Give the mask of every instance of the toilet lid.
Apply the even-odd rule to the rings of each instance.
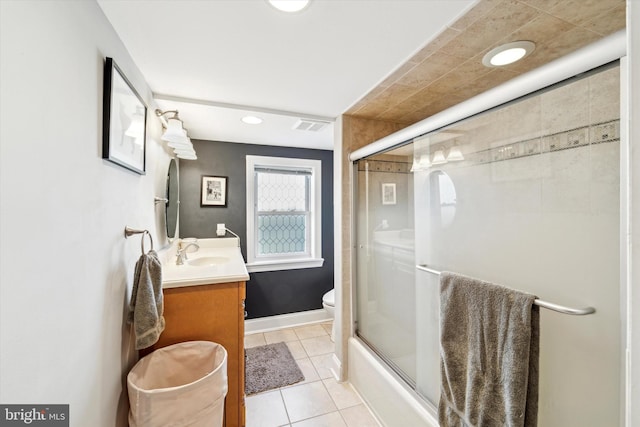
[[[333,289],[329,291],[323,296],[323,303],[324,303],[331,306],[335,306],[335,289]]]

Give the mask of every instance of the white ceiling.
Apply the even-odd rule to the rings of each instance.
[[[333,125],[318,132],[292,130],[299,117],[333,121],[383,80],[473,4],[474,0],[315,0],[302,12],[290,14],[277,11],[264,0],[97,0],[100,6],[120,37],[154,93],[161,109],[178,109],[191,138],[196,139],[329,149],[333,147]],[[239,119],[250,113],[264,118],[262,125],[246,125]]]

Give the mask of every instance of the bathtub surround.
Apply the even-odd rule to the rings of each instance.
[[[619,113],[619,67],[606,66],[533,95],[441,129],[441,133],[458,134],[457,141],[465,156],[465,161],[448,163],[409,174],[399,172],[392,175],[413,182],[413,198],[398,195],[421,220],[399,225],[399,229],[373,232],[360,229],[363,220],[358,219],[357,248],[371,246],[368,252],[358,248],[358,332],[416,384],[416,390],[435,405],[438,398],[439,355],[437,325],[437,284],[431,275],[415,270],[415,263],[452,270],[539,295],[541,299],[575,307],[596,306],[596,314],[572,319],[545,310],[542,317],[540,425],[581,423],[585,425],[616,424],[619,415],[620,391],[619,289],[615,285],[619,266],[619,138],[600,138],[603,123],[613,130]],[[379,182],[389,182],[392,172],[376,171],[358,172],[359,214],[368,212],[369,224],[379,221]],[[403,149],[409,158],[438,148],[438,132],[415,138],[413,145],[358,161],[381,161],[393,155],[400,160]],[[528,141],[556,141],[537,154],[504,157],[505,148]],[[599,388],[579,387],[586,371]],[[581,407],[579,413],[570,409],[592,399],[602,403],[597,407]],[[411,239],[403,238],[403,226],[415,232],[415,255]],[[485,155],[496,147],[504,156],[494,159]],[[595,135],[588,143],[569,135]],[[475,153],[480,153],[487,158],[480,162]],[[575,361],[569,365],[560,361],[569,359]]]
[[[333,287],[334,250],[333,241],[333,160],[331,151],[209,141],[193,140],[198,154],[198,160],[181,163],[180,172],[181,193],[180,216],[180,232],[182,236],[216,237],[216,224],[223,223],[240,236],[242,254],[246,261],[246,155],[313,159],[322,161],[322,257],[325,261],[321,268],[251,273],[247,286],[246,310],[248,315],[247,320],[322,309],[322,296]],[[202,175],[212,175],[227,176],[228,193],[227,208],[200,207],[200,181]]]

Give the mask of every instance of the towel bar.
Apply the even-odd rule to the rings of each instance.
[[[587,307],[578,309],[564,306],[548,302],[537,298],[534,302],[535,305],[565,314],[574,315],[585,315],[592,314],[596,311],[594,307]],[[436,275],[440,275],[441,271],[436,270],[426,265],[422,264],[420,265],[416,265],[416,269],[423,271]]]

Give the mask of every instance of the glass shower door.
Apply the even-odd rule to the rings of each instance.
[[[620,383],[619,232],[620,201],[619,196],[619,67],[604,68],[452,125],[414,141],[415,159],[427,156],[430,161],[414,173],[415,197],[416,263],[441,271],[456,272],[533,294],[547,301],[574,307],[596,306],[596,313],[588,316],[572,316],[542,309],[541,318],[539,426],[598,426],[619,424]],[[417,391],[432,403],[437,404],[439,395],[438,275],[418,270],[416,280]],[[462,160],[436,161],[438,150],[446,157],[455,147],[463,152]]]
[[[577,307],[596,306],[596,313],[588,316],[572,316],[542,309],[541,319],[539,424],[549,427],[619,425],[620,389],[620,309],[619,305],[620,149],[619,68],[613,64],[414,139],[403,146],[357,161],[356,262],[356,334],[425,399],[426,406],[437,407],[440,393],[439,342],[439,275],[417,268],[420,264],[437,271],[452,271],[526,292],[558,304]]]
[[[413,180],[410,170],[409,156],[400,154],[395,155],[381,154],[358,162],[357,169],[358,192],[357,251],[357,334],[409,383],[415,383],[416,367],[415,348],[416,344],[415,311],[415,272],[413,202]]]

